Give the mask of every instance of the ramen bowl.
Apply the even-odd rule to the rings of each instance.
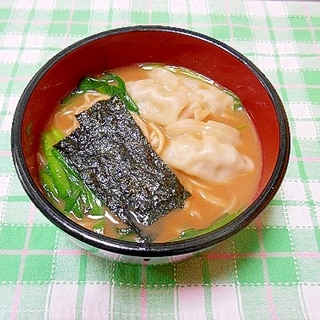
[[[283,105],[273,86],[259,69],[243,55],[220,41],[198,33],[178,28],[159,26],[135,26],[111,30],[90,36],[73,44],[60,52],[45,64],[33,77],[22,94],[15,112],[12,128],[12,153],[16,171],[27,194],[43,215],[64,232],[81,247],[98,255],[117,261],[136,263],[163,263],[179,261],[200,253],[206,252],[245,227],[262,212],[277,192],[285,174],[288,162],[290,146],[290,138],[288,122]],[[52,110],[60,99],[77,86],[84,77],[90,74],[99,74],[107,70],[135,64],[148,62],[179,66],[193,70],[219,83],[239,96],[255,126],[261,143],[262,155],[262,170],[257,192],[250,205],[241,213],[220,221],[208,231],[187,239],[163,243],[151,243],[147,245],[139,243],[113,239],[86,229],[68,218],[52,205],[43,192],[39,177],[37,158],[41,134]]]

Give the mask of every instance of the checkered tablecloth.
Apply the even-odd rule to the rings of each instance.
[[[256,319],[317,320],[320,316],[320,3],[301,1],[240,1],[180,0],[176,1],[100,0],[0,0],[0,319],[162,319],[174,320],[199,319]],[[129,265],[107,261],[81,250],[36,210],[21,187],[12,164],[10,146],[11,121],[19,98],[28,81],[47,60],[63,48],[86,36],[108,29],[135,24],[163,24],[191,29],[216,38],[232,46],[248,57],[264,72],[274,85],[284,103],[291,126],[292,148],[288,171],[280,190],[267,208],[252,224],[207,255],[175,264],[156,266]]]

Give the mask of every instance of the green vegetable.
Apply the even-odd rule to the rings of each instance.
[[[64,210],[68,212],[72,210],[80,196],[81,192],[81,190],[77,189],[75,190],[73,190],[71,194],[67,197],[65,199],[65,205]]]
[[[233,109],[236,110],[241,110],[243,109],[243,105],[240,99],[235,93],[230,90],[224,88],[223,91],[224,92],[233,98],[234,102],[234,104]]]
[[[202,235],[217,229],[225,225],[226,224],[231,221],[243,211],[241,210],[237,210],[237,211],[231,214],[227,213],[210,226],[204,229],[199,230],[195,229],[189,229],[182,232],[180,236],[177,240],[183,240]]]
[[[93,227],[93,231],[97,233],[102,234],[104,233],[105,222],[105,218],[104,218],[97,220],[97,223],[96,221]]]
[[[131,97],[127,94],[125,83],[120,77],[114,74],[110,73],[104,73],[102,77],[100,78],[86,77],[79,85],[70,95],[66,97],[62,103],[64,104],[69,101],[69,99],[76,95],[80,95],[85,93],[89,91],[94,91],[111,96],[111,97],[116,95],[122,100],[123,100],[128,110],[139,113],[138,107]]]
[[[47,166],[46,168],[41,170],[40,173],[40,178],[42,182],[42,184],[48,195],[52,198],[52,196],[55,200],[55,195],[59,194],[58,193],[58,191],[56,188],[52,179],[47,172]]]
[[[88,214],[98,216],[103,216],[104,212],[100,202],[82,181],[78,175],[71,169],[57,150],[53,147],[63,136],[58,130],[53,129],[44,133],[42,139],[42,147],[48,164],[40,170],[40,178],[44,188],[49,198],[53,201],[63,200],[64,204],[64,208],[63,209],[66,214],[71,213],[79,218],[83,218],[83,214]]]
[[[70,195],[71,188],[69,180],[63,166],[59,160],[53,156],[49,156],[47,159],[47,163],[49,174],[51,177],[58,191],[60,197],[63,199]]]
[[[215,82],[211,79],[201,74],[191,70],[187,68],[179,67],[168,66],[167,69],[173,72],[177,72],[181,74],[183,74],[192,78],[197,79],[201,81],[205,82],[212,85],[215,85]]]
[[[42,136],[42,148],[45,156],[47,157],[51,155],[51,152],[53,145],[57,144],[56,143],[64,138],[61,132],[57,129],[54,128],[49,131],[44,132]]]
[[[70,203],[71,207],[72,206],[69,212],[66,211],[66,208],[64,208],[64,211],[67,213],[71,213],[77,217],[78,218],[82,219],[83,217],[83,211],[82,204],[79,197],[78,197],[74,203]]]
[[[135,233],[132,229],[128,228],[116,228],[117,231],[119,235],[118,239],[120,240],[129,241],[134,241],[135,237],[136,239],[136,235]]]

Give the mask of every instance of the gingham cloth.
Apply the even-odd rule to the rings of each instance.
[[[274,319],[298,320],[305,319],[320,319],[320,139],[320,2],[271,1],[221,1],[191,0],[187,1],[83,0],[0,0],[0,251],[0,319],[173,319],[177,320],[196,319]],[[11,161],[10,140],[11,121],[19,98],[27,83],[38,69],[51,57],[66,46],[86,36],[112,28],[136,24],[163,24],[191,29],[216,38],[232,46],[248,57],[264,72],[274,85],[283,101],[291,125],[292,148],[288,172],[280,189],[271,203],[252,224],[207,255],[175,264],[156,266],[141,266],[110,262],[81,250],[43,216],[28,199],[19,182]]]

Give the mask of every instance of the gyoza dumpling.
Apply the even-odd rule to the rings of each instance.
[[[203,120],[210,115],[214,115],[218,116],[224,113],[229,108],[233,108],[233,98],[215,86],[201,81],[176,74],[164,68],[154,68],[148,73],[148,78],[127,83],[127,90],[138,106],[142,117],[159,125],[169,125],[183,118],[191,118]]]
[[[241,154],[237,149],[241,144],[240,132],[232,127],[225,124],[213,121],[204,122],[199,120],[189,119],[185,119],[177,122],[166,127],[166,134],[171,137],[161,153],[161,156],[170,167],[181,170],[191,175],[206,181],[223,183],[239,174],[247,172],[254,169],[254,163],[246,156]]]
[[[140,114],[145,119],[160,125],[167,125],[175,122],[184,108],[186,108],[189,102],[188,98],[188,94],[184,86],[179,85],[179,81],[175,74],[165,69],[159,68],[155,68],[150,71],[149,77],[150,78],[127,83],[127,90],[139,107]]]

